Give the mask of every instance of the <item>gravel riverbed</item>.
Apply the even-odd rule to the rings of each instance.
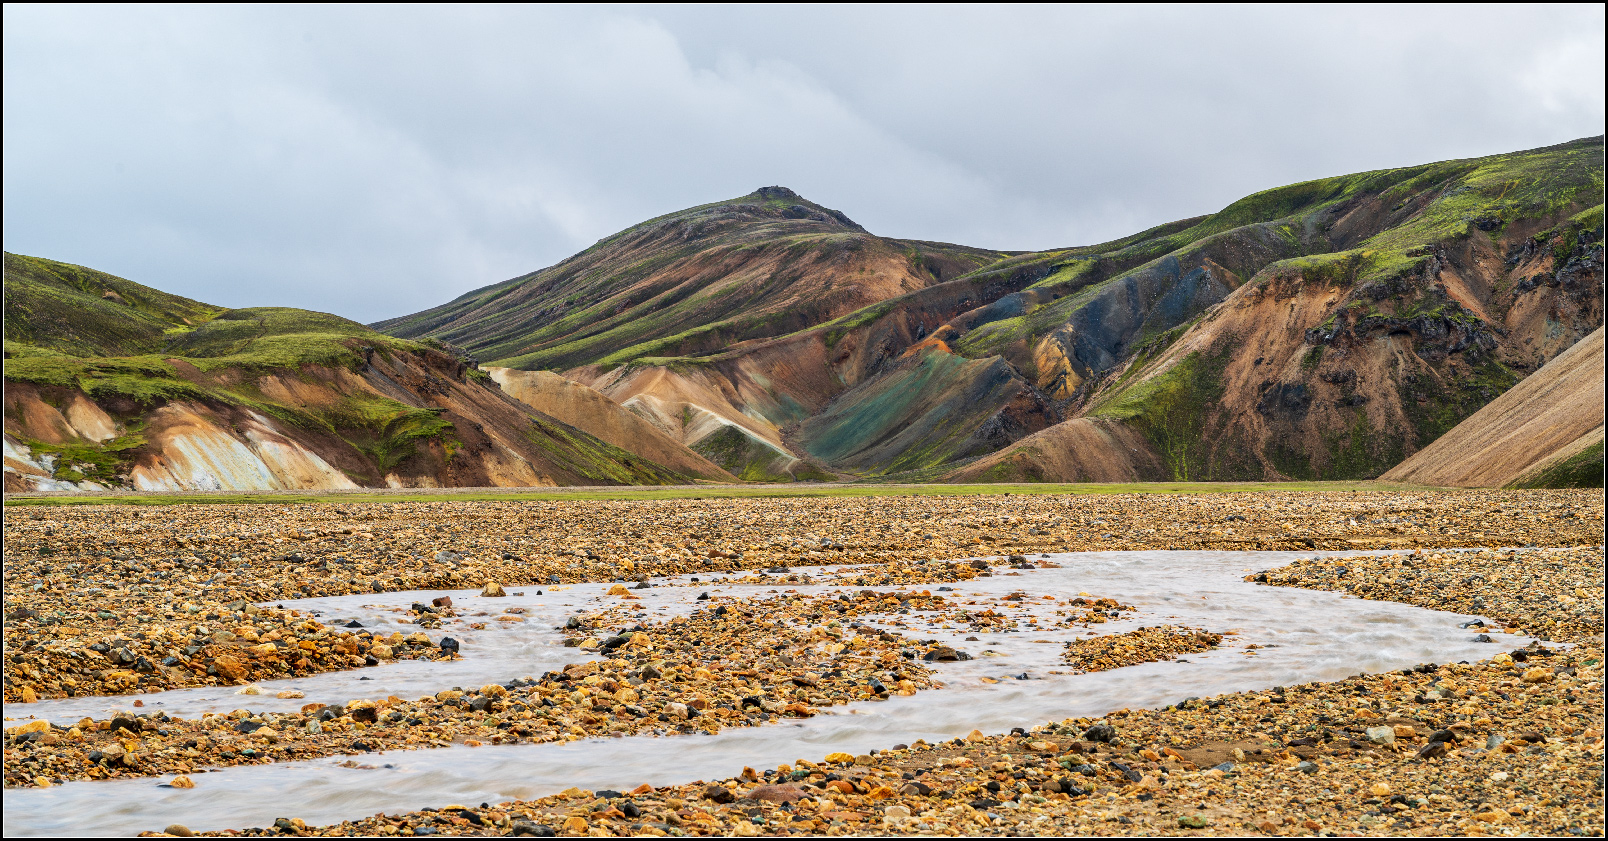
[[[1074,672],[1121,668],[1228,645],[1232,630],[1163,625],[1099,634],[1101,624],[1132,616],[1132,608],[1096,593],[1038,593],[1030,586],[987,600],[962,601],[951,585],[1050,566],[1041,553],[1109,549],[1423,549],[1414,555],[1321,557],[1250,575],[1251,580],[1480,615],[1499,628],[1566,646],[1534,646],[1479,661],[1194,700],[1162,710],[1128,710],[936,744],[891,745],[874,753],[808,759],[711,781],[627,792],[581,792],[493,805],[468,804],[311,828],[288,813],[268,834],[1242,834],[1601,834],[1602,492],[1544,492],[1328,493],[514,503],[474,502],[11,509],[6,520],[6,785],[39,786],[95,778],[148,776],[167,785],[205,785],[204,767],[277,762],[363,750],[558,741],[653,731],[704,732],[811,717],[832,706],[942,690],[932,667],[969,656],[966,643],[925,639],[922,623],[992,634],[1053,628],[1091,635],[1065,644],[1062,662]],[[271,711],[245,709],[188,718],[143,710],[142,694],[186,687],[232,687],[412,659],[452,661],[464,655],[452,629],[526,622],[522,609],[495,610],[501,589],[563,588],[585,581],[611,583],[600,604],[560,631],[581,662],[514,681]],[[393,628],[332,626],[274,601],[429,589],[479,591],[475,599],[394,609]],[[713,577],[772,591],[710,598],[679,616],[649,615],[633,603],[645,588],[706,588]],[[27,723],[32,700],[118,694],[127,706],[111,715]],[[854,588],[830,593],[786,591],[812,583]],[[1445,551],[1453,547],[1530,545],[1561,548]],[[1019,607],[1038,600],[1056,611],[1029,617]]]

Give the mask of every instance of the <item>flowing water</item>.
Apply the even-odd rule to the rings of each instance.
[[[1481,643],[1459,624],[1473,617],[1301,589],[1259,586],[1242,581],[1244,574],[1302,557],[1293,553],[1149,551],[1052,555],[1060,569],[996,570],[994,576],[949,585],[923,584],[901,589],[953,588],[951,599],[978,602],[1017,619],[1018,633],[989,633],[929,626],[918,614],[882,616],[879,625],[922,639],[937,639],[972,654],[973,660],[936,665],[945,688],[827,710],[814,718],[700,735],[594,738],[565,744],[484,746],[405,751],[349,757],[223,769],[194,775],[196,789],[159,788],[157,778],[71,783],[48,789],[8,789],[4,812],[5,835],[128,834],[180,822],[196,830],[269,825],[277,817],[298,817],[315,825],[382,812],[537,797],[571,787],[623,789],[730,776],[746,765],[760,769],[841,750],[857,753],[902,742],[1008,731],[1049,721],[1173,703],[1186,698],[1339,678],[1432,662],[1473,661],[1530,641],[1488,631],[1496,644]],[[194,718],[204,712],[292,710],[312,701],[331,703],[385,696],[417,697],[455,686],[467,688],[542,673],[585,658],[553,629],[569,616],[619,603],[597,585],[509,587],[508,599],[480,599],[474,590],[451,593],[461,617],[439,630],[464,642],[461,661],[410,662],[263,684],[255,697],[216,687],[143,695],[144,710]],[[1057,674],[1063,641],[1089,633],[1079,628],[1034,630],[1024,621],[1032,615],[1047,625],[1057,610],[1043,595],[1064,599],[1084,592],[1136,606],[1136,614],[1097,627],[1101,634],[1166,623],[1234,633],[1218,650],[1086,675]],[[373,631],[403,630],[397,609],[442,593],[433,591],[310,599],[282,604],[316,612],[331,625],[356,621]],[[698,592],[733,596],[862,589],[856,586],[813,584],[736,585],[709,578],[695,586],[660,586],[637,592],[645,620],[695,610]],[[127,708],[132,698],[60,699],[6,707],[6,716],[38,716],[61,722]],[[527,607],[525,623],[501,623],[491,617],[512,607]],[[290,687],[305,692],[305,699],[277,699],[271,694]],[[998,600],[1014,590],[1029,594],[1019,603]]]

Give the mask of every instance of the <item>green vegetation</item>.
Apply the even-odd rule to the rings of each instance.
[[[1208,442],[1204,438],[1206,416],[1223,392],[1221,374],[1230,354],[1225,351],[1209,355],[1192,352],[1165,370],[1141,380],[1117,394],[1091,415],[1124,421],[1145,435],[1155,448],[1174,477],[1181,481],[1209,472],[1207,456]]]
[[[145,443],[145,438],[136,431],[131,431],[110,440],[99,443],[79,442],[60,445],[24,438],[21,443],[28,447],[36,459],[55,456],[52,478],[75,483],[90,481],[112,486],[131,470],[133,453]]]
[[[4,256],[4,297],[6,356],[11,358],[13,343],[52,350],[71,356],[131,356],[159,351],[171,331],[184,330],[207,321],[222,309],[167,293],[108,274],[70,264],[6,252]]]
[[[693,444],[693,450],[744,481],[767,482],[784,482],[792,480],[801,468],[806,475],[797,475],[797,479],[820,478],[833,478],[829,474],[824,476],[802,461],[793,466],[794,458],[732,425],[727,425]]]
[[[1604,442],[1598,441],[1576,454],[1547,466],[1536,472],[1522,477],[1509,487],[1526,489],[1543,488],[1600,488],[1604,486]]]
[[[769,498],[1013,495],[1065,494],[1082,495],[1134,494],[1193,494],[1259,492],[1316,492],[1393,493],[1430,490],[1421,486],[1374,482],[1172,482],[1164,483],[1122,483],[911,485],[854,484],[850,485],[758,486],[706,485],[612,489],[587,488],[513,492],[485,491],[332,491],[319,494],[300,492],[243,494],[232,493],[12,496],[4,500],[5,507],[76,505],[289,504],[327,504],[477,501],[557,501]]]
[[[1375,478],[1400,462],[1405,456],[1404,445],[1400,436],[1379,434],[1372,426],[1365,412],[1358,411],[1351,427],[1343,432],[1325,434],[1327,464],[1318,477],[1338,480]]]
[[[1483,362],[1460,378],[1457,366],[1447,365],[1402,378],[1398,386],[1402,407],[1417,432],[1417,448],[1425,447],[1518,382],[1523,376],[1492,359]]]
[[[130,398],[142,406],[150,406],[170,400],[206,398],[209,391],[177,376],[174,366],[157,356],[114,358],[82,358],[45,353],[6,359],[4,372],[6,381],[80,389],[95,400],[117,397]]]

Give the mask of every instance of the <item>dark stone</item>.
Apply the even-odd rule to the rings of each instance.
[[[704,791],[704,797],[716,803],[723,804],[735,801],[735,796],[723,786],[715,785],[711,785]]]
[[[345,624],[344,627],[351,628],[360,628],[364,627],[361,623],[354,619]]]
[[[1109,725],[1103,724],[1097,724],[1087,729],[1084,734],[1085,739],[1092,742],[1109,743],[1115,738],[1116,734],[1115,728]]]
[[[1138,771],[1123,763],[1112,761],[1108,763],[1112,768],[1120,773],[1126,778],[1133,782],[1138,782],[1142,779],[1142,775]]]
[[[552,827],[521,820],[514,822],[511,832],[512,836],[545,837],[556,837],[556,832]]]
[[[1304,419],[1312,401],[1311,394],[1304,383],[1271,384],[1264,391],[1257,405],[1257,411],[1265,417],[1286,417],[1298,421]]]
[[[440,596],[442,597],[437,597],[432,600],[432,606],[440,608],[450,608],[453,603],[450,596]]]
[[[440,640],[439,647],[442,652],[450,654],[457,654],[460,649],[460,643],[451,637],[444,637]]]

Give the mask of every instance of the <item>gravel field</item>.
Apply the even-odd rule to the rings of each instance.
[[[1056,627],[1093,635],[1067,643],[1062,660],[1074,673],[1112,669],[1216,648],[1227,629],[1166,626],[1098,593],[1034,593],[1030,585],[988,603],[960,600],[949,585],[1051,565],[1039,553],[1125,549],[1422,550],[1412,554],[1312,558],[1247,579],[1484,616],[1500,629],[1565,645],[1535,646],[1477,661],[1195,700],[1161,710],[1114,710],[1102,718],[1061,720],[1018,732],[798,761],[709,782],[625,792],[580,792],[496,805],[467,804],[316,828],[289,817],[268,834],[1369,834],[1602,834],[1602,491],[1530,491],[592,501],[383,503],[9,509],[5,525],[6,785],[51,786],[74,780],[145,776],[172,786],[205,785],[205,767],[261,764],[365,750],[557,741],[667,729],[706,732],[813,716],[834,705],[942,690],[931,665],[971,655],[923,637],[913,619],[993,634],[1028,625],[1011,612],[1025,600],[1046,600]],[[527,622],[522,608],[494,609],[503,590],[560,589],[582,582],[609,582],[608,606],[579,616],[560,632],[586,661],[507,683],[445,688],[423,698],[377,697],[279,712],[249,712],[254,682],[363,668],[399,659],[453,661],[465,654],[452,629]],[[481,597],[394,609],[393,628],[335,626],[272,603],[319,596],[469,588]],[[242,711],[186,719],[142,710],[144,693],[205,685],[245,692]],[[761,595],[711,597],[687,615],[651,616],[633,604],[642,589],[707,587],[708,577],[776,588]],[[69,721],[26,721],[33,700],[124,695],[121,712]],[[1101,635],[1099,625],[1133,615],[1146,627]],[[807,584],[851,585],[839,595],[786,591]]]

